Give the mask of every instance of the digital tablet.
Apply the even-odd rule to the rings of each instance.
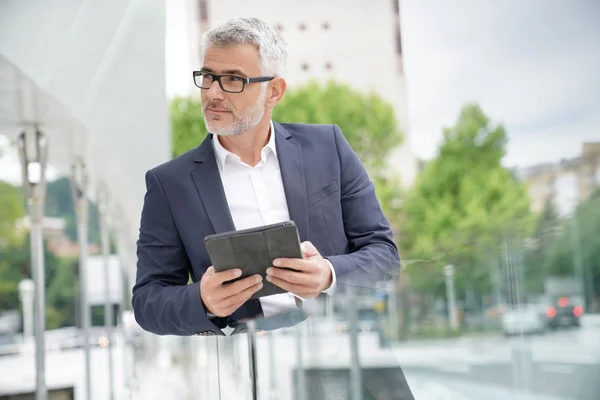
[[[237,268],[241,269],[242,273],[241,277],[228,283],[259,273],[263,278],[263,288],[255,293],[251,298],[257,298],[274,294],[285,293],[286,291],[272,284],[266,280],[266,269],[272,266],[273,261],[277,258],[302,258],[301,246],[297,228],[293,220],[249,229],[220,233],[206,236],[204,241],[213,266],[216,272]]]

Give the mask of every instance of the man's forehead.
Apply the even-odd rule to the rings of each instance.
[[[254,46],[246,44],[221,47],[223,46],[210,46],[205,53],[203,65],[203,69],[217,73],[232,73],[236,71],[248,74],[255,74],[260,72],[260,62],[258,52]]]

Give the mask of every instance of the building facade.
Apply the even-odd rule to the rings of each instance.
[[[188,20],[192,58],[200,64],[200,38],[203,32],[231,18],[252,16],[263,19],[279,30],[288,45],[289,57],[286,79],[290,88],[313,80],[324,82],[332,80],[348,84],[355,89],[364,92],[373,90],[393,105],[399,126],[404,135],[404,144],[393,151],[389,158],[390,170],[396,172],[407,187],[413,183],[418,171],[418,163],[410,148],[405,81],[403,70],[399,4],[397,0],[334,0],[322,1],[262,0],[258,2],[239,0],[218,1],[214,0],[189,0],[189,16],[193,21]]]
[[[538,213],[542,211],[547,201],[551,201],[561,217],[569,215],[577,204],[586,200],[600,185],[600,142],[597,143],[583,143],[581,156],[572,159],[564,160],[555,164],[545,164],[533,166],[522,170],[521,175],[527,185],[531,201],[531,210]]]

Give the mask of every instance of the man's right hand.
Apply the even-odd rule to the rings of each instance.
[[[257,274],[229,284],[223,285],[223,283],[238,278],[241,274],[241,270],[235,269],[219,272],[215,272],[214,267],[210,266],[201,278],[200,285],[200,295],[206,311],[218,317],[226,317],[232,314],[242,305],[251,298],[252,295],[262,288],[263,285],[261,276]]]

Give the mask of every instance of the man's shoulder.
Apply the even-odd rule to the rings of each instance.
[[[304,137],[308,139],[317,139],[324,138],[328,137],[333,138],[335,133],[334,129],[335,125],[333,124],[318,124],[298,123],[276,122],[276,127],[280,126],[293,136]]]
[[[180,155],[162,163],[150,169],[154,174],[162,176],[167,175],[177,174],[183,171],[192,169],[198,148],[198,146]]]

